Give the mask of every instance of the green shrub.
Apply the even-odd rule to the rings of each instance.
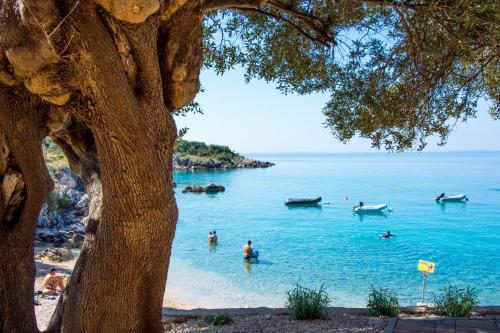
[[[385,289],[381,288],[377,290],[371,285],[371,290],[368,296],[367,301],[367,306],[369,310],[370,315],[377,316],[388,316],[393,317],[397,316],[400,312],[399,303],[397,296],[395,292],[389,289]]]
[[[63,197],[59,198],[58,199],[58,207],[64,209],[70,207],[72,204],[72,202],[70,198],[65,195]]]
[[[215,326],[222,326],[231,323],[232,320],[228,313],[222,313],[224,314],[212,315],[207,315],[203,317],[204,321],[211,324]]]
[[[53,210],[60,209],[64,209],[69,207],[72,205],[72,201],[67,196],[59,197],[58,193],[54,191],[51,191],[48,195],[47,199],[47,203],[50,209]]]
[[[58,193],[54,191],[51,191],[48,195],[47,199],[47,203],[50,209],[57,209],[58,195]]]
[[[438,296],[434,295],[434,302],[436,305],[436,314],[448,317],[470,317],[472,312],[473,308],[480,304],[479,303],[478,297],[475,292],[475,289],[468,286],[466,289],[462,289],[455,286],[449,286],[442,289],[442,293]]]
[[[287,301],[286,306],[290,315],[294,318],[299,320],[308,319],[320,319],[326,317],[326,307],[330,304],[331,300],[323,284],[317,291],[312,289],[306,288],[297,283],[293,289],[287,292]]]

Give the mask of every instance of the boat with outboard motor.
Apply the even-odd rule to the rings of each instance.
[[[353,207],[353,212],[358,213],[367,213],[380,212],[387,208],[387,204],[371,205],[364,205],[363,202],[360,202],[360,204],[356,206]]]
[[[435,200],[438,202],[444,203],[445,202],[464,202],[469,200],[465,194],[448,195],[448,196],[443,193],[441,193]]]

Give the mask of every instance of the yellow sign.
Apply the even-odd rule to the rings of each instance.
[[[427,261],[421,260],[419,260],[418,265],[418,270],[429,273],[433,273],[435,269],[435,263]]]

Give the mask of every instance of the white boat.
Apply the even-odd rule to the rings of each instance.
[[[378,205],[362,205],[353,207],[353,211],[358,213],[365,212],[380,212],[388,207],[387,206],[386,204],[380,204]]]
[[[436,198],[436,201],[441,202],[459,202],[468,201],[468,199],[466,195],[464,194],[458,194],[456,195],[451,195],[445,196],[447,195],[441,195]]]

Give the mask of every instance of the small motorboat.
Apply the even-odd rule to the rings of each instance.
[[[435,200],[438,202],[461,202],[468,201],[468,199],[466,195],[465,194],[449,195],[448,196],[443,193],[441,193]]]
[[[316,197],[318,198],[306,199],[297,199],[289,198],[285,201],[285,205],[302,205],[300,206],[307,205],[317,205],[321,202],[322,198],[323,197]]]
[[[378,205],[361,205],[355,206],[353,207],[353,211],[356,213],[367,213],[380,212],[387,208],[387,205],[385,204],[380,204]]]

